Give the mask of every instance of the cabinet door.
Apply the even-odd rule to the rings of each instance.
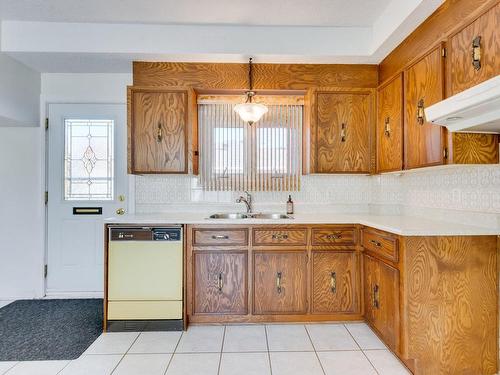
[[[317,251],[312,254],[312,313],[353,313],[357,311],[357,289],[356,285],[357,275],[357,265],[355,252]]]
[[[378,92],[379,98],[377,126],[377,168],[378,172],[384,172],[401,170],[403,165],[403,75],[399,75],[384,86],[380,88]]]
[[[194,274],[193,313],[216,314],[247,314],[247,252],[241,252],[223,251],[213,252],[204,251],[194,253],[193,274]]]
[[[376,311],[374,296],[375,298],[374,289],[377,284],[378,279],[376,263],[375,259],[365,254],[363,256],[363,280],[364,302],[364,306],[365,316],[366,320],[372,323],[376,320]]]
[[[404,143],[405,149],[405,168],[408,169],[442,164],[444,150],[443,141],[444,127],[426,122],[424,112],[425,108],[443,99],[443,78],[442,47],[438,46],[405,71],[405,139]]]
[[[363,172],[370,172],[370,142],[371,100],[372,96],[368,93],[351,93],[319,92],[316,99],[317,103],[316,114],[316,138],[315,153],[316,157],[315,164],[316,173]]]
[[[450,88],[450,95],[453,95],[478,84],[488,79],[500,74],[500,4],[497,5],[457,33],[451,36],[449,42],[448,65]]]
[[[288,252],[285,250],[277,251],[260,251],[254,253],[254,282],[253,286],[254,314],[268,314],[279,313],[281,314],[306,313],[307,309],[307,255],[306,251],[300,251]]]
[[[129,93],[129,151],[130,155],[129,166],[129,173],[187,173],[187,147],[186,143],[187,131],[187,91],[150,91],[130,88]]]

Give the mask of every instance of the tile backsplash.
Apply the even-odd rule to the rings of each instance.
[[[298,212],[314,212],[318,210],[325,210],[337,212],[369,212],[385,214],[402,214],[438,217],[444,219],[470,222],[475,224],[496,225],[500,215],[500,165],[478,166],[451,165],[375,176],[357,175],[311,175],[302,177],[301,192],[291,192]],[[199,187],[197,177],[180,175],[157,176],[136,176],[135,183],[136,213],[162,212],[173,210],[193,210],[197,211],[230,210],[240,210],[244,208],[234,202],[241,192],[220,192],[204,191]],[[253,195],[256,209],[265,210],[284,210],[288,192],[255,192]]]

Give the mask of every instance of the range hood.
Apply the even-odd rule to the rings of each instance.
[[[452,132],[498,133],[500,133],[500,75],[497,76],[433,105],[425,109],[426,120],[435,124],[445,126]]]

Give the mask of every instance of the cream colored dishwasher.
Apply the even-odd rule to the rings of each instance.
[[[124,227],[114,226],[109,228],[107,294],[107,326],[109,331],[134,330],[172,330],[183,329],[183,244],[182,227]]]

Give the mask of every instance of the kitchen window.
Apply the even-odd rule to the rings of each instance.
[[[198,100],[199,143],[200,161],[200,183],[205,190],[228,191],[226,190],[275,191],[296,191],[300,189],[301,161],[301,135],[303,115],[303,103],[297,98],[286,98],[280,102],[273,101],[271,105],[266,103],[269,110],[260,121],[250,126],[242,121],[234,111],[234,106],[239,102],[233,98]]]

